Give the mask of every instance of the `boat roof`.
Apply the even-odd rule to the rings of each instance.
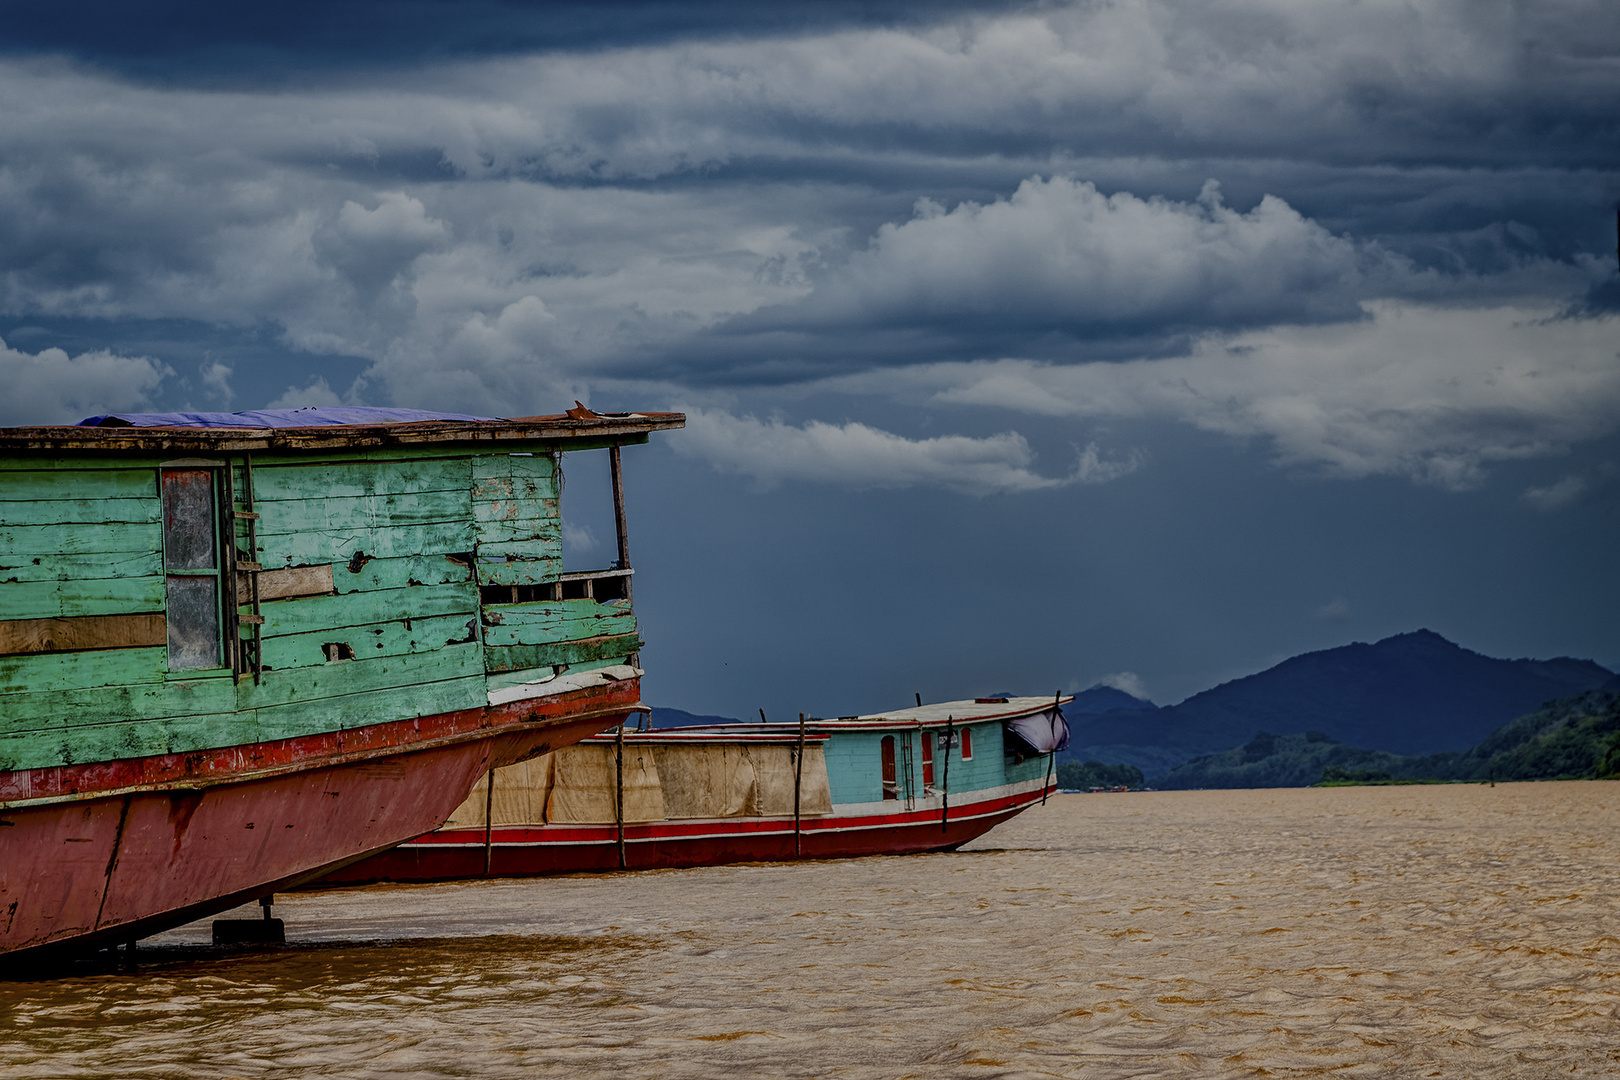
[[[1043,712],[1053,707],[1073,701],[1072,694],[1036,697],[1018,696],[967,699],[927,704],[869,715],[834,718],[809,718],[806,722],[806,738],[826,738],[836,731],[931,727],[995,720],[1008,720]],[[798,723],[745,723],[666,728],[643,732],[626,731],[626,739],[642,740],[675,736],[671,741],[718,739],[729,741],[790,741],[796,737]],[[606,732],[595,739],[611,740],[615,735]]]
[[[577,404],[562,414],[508,418],[488,418],[456,413],[361,407],[328,407],[224,413],[124,413],[93,416],[75,425],[0,428],[0,451],[181,451],[222,452],[320,450],[418,445],[461,445],[494,442],[594,442],[600,445],[643,441],[651,431],[685,427],[683,413],[597,413]]]
[[[819,723],[836,723],[842,726],[869,726],[902,725],[941,726],[951,722],[957,723],[1012,719],[1041,712],[1073,700],[1073,695],[1045,695],[1037,697],[1016,696],[977,698],[926,704],[855,717],[843,717]]]

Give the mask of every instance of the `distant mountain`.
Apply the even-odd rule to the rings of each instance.
[[[1596,689],[1615,675],[1592,661],[1567,658],[1501,660],[1467,650],[1426,629],[1367,643],[1360,643],[1296,656],[1262,672],[1226,683],[1172,706],[1155,709],[1114,710],[1094,716],[1077,715],[1072,726],[1074,747],[1066,756],[1136,764],[1152,777],[1192,758],[1248,743],[1260,731],[1283,735],[1317,732],[1330,741],[1404,756],[1466,750],[1502,724],[1551,700]]]
[[[1215,754],[1199,756],[1154,781],[1156,786],[1167,789],[1308,786],[1328,777],[1362,781],[1393,780],[1541,780],[1610,777],[1620,770],[1620,691],[1597,690],[1553,701],[1500,727],[1464,753],[1399,755],[1345,745],[1321,733],[1277,735],[1262,731],[1244,745]]]
[[[651,707],[650,726],[655,729],[662,728],[734,724],[742,722],[734,718],[712,715],[696,714],[673,708]]]

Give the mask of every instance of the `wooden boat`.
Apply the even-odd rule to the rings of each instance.
[[[0,429],[0,961],[76,946],[124,942],[273,893],[426,832],[444,822],[488,770],[552,751],[642,712],[618,448],[684,423],[680,414],[597,415],[579,407],[564,415],[505,420],[367,409],[102,417],[92,426]],[[560,454],[591,448],[609,450],[618,511],[619,562],[598,573],[561,573]]]
[[[1066,746],[1068,731],[1059,706],[1071,698],[1015,697],[943,702],[868,716],[811,720],[802,724],[745,724],[604,734],[527,762],[493,770],[439,830],[328,875],[309,887],[384,881],[435,881],[490,876],[514,876],[952,850],[1031,806],[1053,792],[1052,755]]]

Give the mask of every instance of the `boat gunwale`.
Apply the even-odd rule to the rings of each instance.
[[[315,771],[516,733],[536,731],[594,719],[650,711],[648,707],[638,702],[614,703],[583,712],[568,712],[555,715],[532,715],[524,719],[505,720],[497,718],[460,731],[403,742],[339,751],[326,755],[312,755],[267,766],[202,775],[194,774],[170,780],[156,780],[105,788],[83,789],[57,794],[0,801],[0,812],[118,797],[149,792],[191,792],[276,777],[292,773]],[[174,755],[147,755],[156,758],[179,756],[184,757],[249,750],[267,743],[251,743]],[[484,706],[456,712],[480,712],[486,714],[520,710],[507,706]],[[420,717],[366,726],[375,728],[420,722]],[[358,728],[322,734],[345,735],[366,729]],[[588,693],[587,688],[567,692],[569,696]],[[137,762],[146,758],[126,758],[116,763]],[[533,706],[534,698],[515,704]],[[273,741],[278,742],[298,742],[299,738]],[[72,768],[54,765],[51,769]]]

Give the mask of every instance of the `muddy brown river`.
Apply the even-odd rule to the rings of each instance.
[[[277,901],[291,944],[283,951],[229,954],[206,947],[207,923],[147,940],[134,969],[0,984],[0,1078],[473,1077],[898,1077],[1609,1076],[1620,1072],[1620,782],[1059,796],[954,854],[296,894]]]

